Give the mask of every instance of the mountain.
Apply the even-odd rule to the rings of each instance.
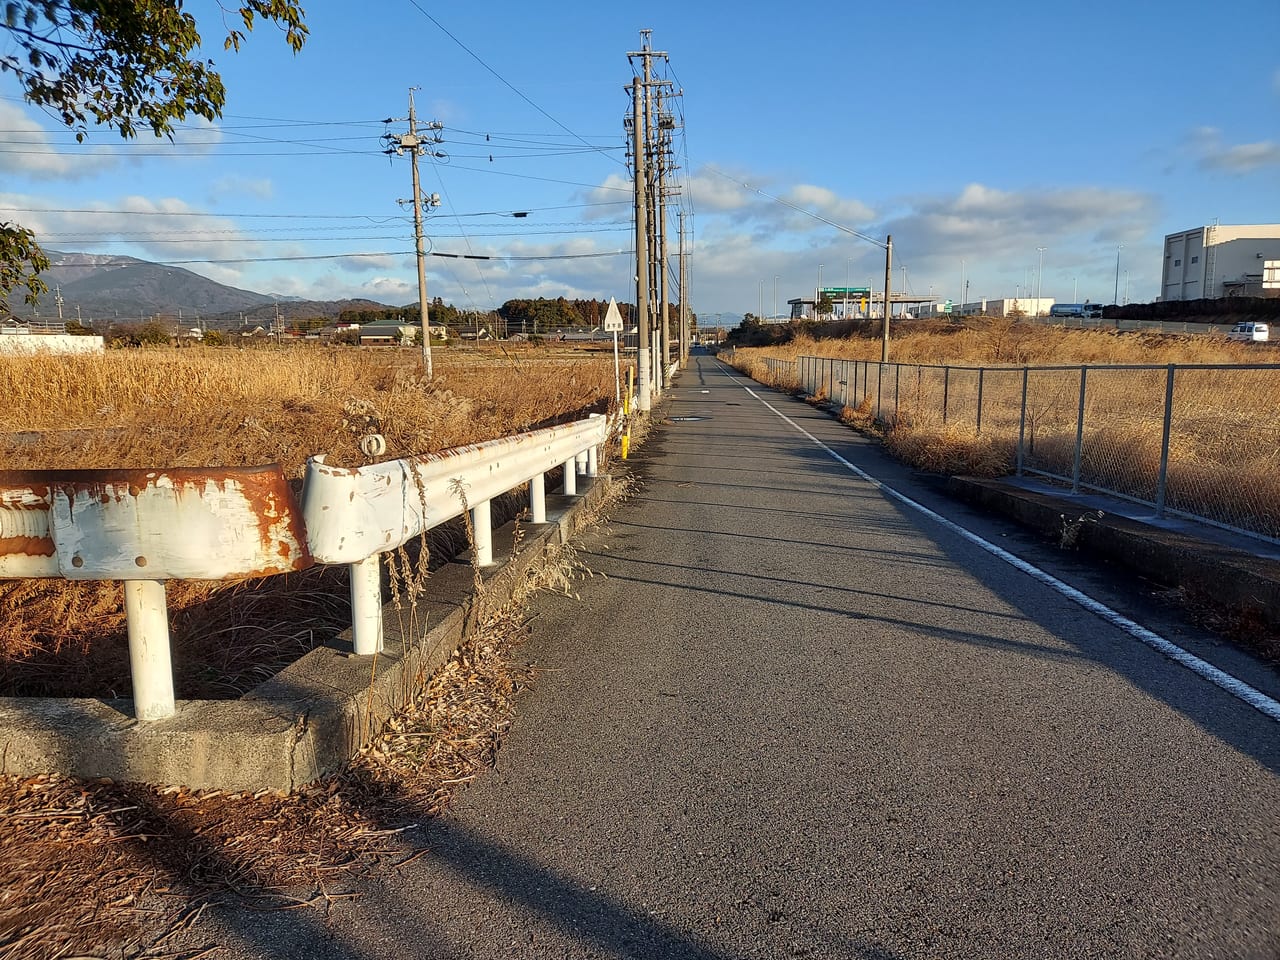
[[[218,283],[185,269],[122,256],[46,251],[52,267],[41,275],[50,289],[36,309],[44,316],[57,315],[56,293],[61,293],[64,316],[73,317],[78,313],[84,319],[125,320],[146,317],[200,317],[207,320],[272,319],[278,314],[283,319],[335,318],[344,309],[383,309],[386,305],[366,300],[313,301],[262,294]],[[31,316],[33,309],[21,303],[11,303],[17,316]]]

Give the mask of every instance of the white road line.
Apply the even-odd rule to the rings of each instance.
[[[1139,624],[1030,563],[1014,555],[881,482],[844,458],[756,393],[739,378],[729,373],[730,379],[742,386],[747,393],[861,479],[873,485],[884,494],[921,513],[977,546],[1051,588],[1117,628],[1204,678],[1275,721],[1280,722],[1280,702]]]

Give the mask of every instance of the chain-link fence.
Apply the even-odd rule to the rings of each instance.
[[[868,412],[884,425],[904,430],[946,430],[951,438],[966,433],[1007,443],[1016,452],[1015,473],[1043,476],[1070,484],[1072,491],[1095,490],[1151,506],[1158,516],[1176,513],[1280,543],[1280,365],[1206,365],[983,368],[896,364],[801,357],[785,372],[804,393]]]

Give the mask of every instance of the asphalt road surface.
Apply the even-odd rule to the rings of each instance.
[[[810,407],[741,379],[710,357],[696,354],[660,412],[668,418],[633,460],[644,484],[607,525],[586,536],[582,557],[599,575],[580,584],[580,599],[540,597],[526,654],[543,669],[492,771],[465,791],[452,813],[420,832],[429,852],[405,868],[362,880],[363,899],[320,914],[211,913],[200,928],[238,957],[397,958],[897,958],[1280,957],[1280,724],[854,474],[813,441],[817,439],[870,475],[1055,573],[1276,696],[1275,673],[1210,643],[1119,581],[946,500],[864,440]]]

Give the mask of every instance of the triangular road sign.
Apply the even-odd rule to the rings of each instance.
[[[604,322],[603,328],[605,332],[621,332],[623,329],[623,323],[621,315],[616,303],[615,298],[611,298]]]

